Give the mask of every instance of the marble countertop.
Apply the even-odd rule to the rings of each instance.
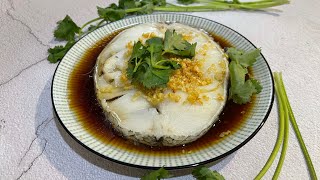
[[[56,43],[53,39],[53,31],[56,26],[56,22],[68,14],[77,22],[81,24],[96,17],[96,6],[107,6],[111,1],[91,0],[0,0],[0,7],[0,142],[0,179],[97,179],[136,179],[147,172],[145,170],[133,168],[117,164],[106,160],[88,151],[77,143],[66,133],[57,120],[54,115],[51,99],[51,81],[57,64],[51,64],[46,60],[48,47],[53,47]],[[274,8],[278,10],[266,12],[227,11],[204,13],[188,13],[214,20],[230,27],[242,34],[254,43],[257,47],[262,47],[262,51],[273,71],[282,71],[287,91],[301,131],[317,172],[320,173],[320,108],[320,78],[320,0],[292,0],[291,4]],[[264,165],[272,150],[276,140],[278,121],[276,103],[267,121],[258,134],[242,148],[211,167],[221,173],[228,179],[253,179]],[[291,127],[289,145],[285,162],[279,179],[309,179],[307,167],[298,143]],[[174,179],[194,179],[190,175],[190,170],[173,171],[176,176]],[[271,179],[277,163],[273,164],[264,179]]]

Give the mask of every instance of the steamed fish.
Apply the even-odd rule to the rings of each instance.
[[[123,31],[119,34],[106,46],[97,59],[94,75],[97,98],[105,113],[106,117],[117,131],[126,138],[134,141],[152,146],[173,146],[185,144],[194,141],[199,138],[209,130],[218,118],[227,101],[227,85],[229,74],[227,57],[222,48],[205,32],[179,23],[166,24],[162,23],[148,23],[134,26]],[[156,37],[164,38],[166,30],[172,30],[182,35],[183,39],[191,43],[197,43],[194,56],[188,59],[174,56],[168,57],[177,62],[181,67],[173,72],[166,87],[149,89],[134,85],[127,76],[128,62],[131,56],[132,50],[134,43],[140,41],[143,45],[149,38]]]

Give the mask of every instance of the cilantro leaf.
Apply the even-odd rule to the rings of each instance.
[[[175,70],[181,68],[181,66],[177,61],[169,60],[160,60],[162,61],[158,61],[157,64],[162,65],[162,66],[170,68]]]
[[[119,8],[124,9],[128,9],[137,7],[136,6],[136,4],[134,0],[119,0]]]
[[[172,70],[170,65],[164,68],[160,68],[160,65],[155,65],[161,58],[162,49],[163,49],[162,39],[157,37],[146,40],[146,46],[143,46],[140,41],[134,44],[131,57],[130,58],[127,70],[127,76],[135,83],[141,83],[144,87],[149,88],[160,87],[164,87],[167,83],[171,74]]]
[[[145,59],[147,49],[142,44],[139,40],[136,44],[135,42],[134,44],[131,56],[128,63],[127,73],[127,77],[133,81],[134,83],[137,82],[141,82],[143,79],[143,75],[148,67],[146,67],[146,63]],[[143,65],[144,63],[145,65]],[[144,66],[141,66],[142,65]]]
[[[161,38],[155,37],[153,38],[152,38],[146,41],[146,43],[148,46],[147,50],[149,51],[150,55],[150,59],[151,63],[150,65],[154,67],[155,63],[161,59],[161,55],[163,47],[162,40]]]
[[[244,104],[250,101],[252,96],[261,92],[262,88],[262,87],[258,81],[252,78],[248,78],[248,72],[247,67],[252,66],[255,61],[256,61],[256,57],[260,54],[260,50],[258,49],[247,52],[242,51],[234,48],[228,48],[227,52],[231,60],[230,65],[229,63],[230,79],[230,83],[231,85],[229,91],[229,99],[232,99],[235,103],[240,104]]]
[[[178,0],[178,3],[181,4],[188,5],[196,2],[196,0]]]
[[[173,70],[169,69],[160,69],[148,68],[145,74],[142,82],[143,86],[149,89],[151,88],[160,87],[165,87],[169,80],[169,78]]]
[[[252,84],[256,90],[256,92],[254,93],[259,94],[262,90],[263,88],[258,80],[251,78],[250,80]]]
[[[166,0],[142,0],[141,3],[143,4],[147,3],[151,3],[156,6],[165,6],[166,4]]]
[[[129,60],[128,66],[126,70],[126,74],[128,78],[133,80],[134,78],[133,79],[134,73],[134,71],[135,65],[133,65],[132,62],[131,64]]]
[[[131,58],[131,60],[135,58],[140,58],[144,53],[145,55],[146,49],[139,40],[136,44],[135,42],[133,48],[132,52],[130,60]]]
[[[141,5],[141,9],[136,13],[141,14],[150,14],[154,11],[154,7],[153,3],[149,3],[147,4],[146,4],[142,6]]]
[[[176,30],[168,30],[165,32],[164,45],[164,53],[162,54],[169,53],[182,56],[185,57],[192,57],[195,55],[195,51],[196,43],[192,44],[191,45],[188,41],[184,40],[181,34],[178,34],[174,31]]]
[[[62,20],[57,22],[58,25],[55,31],[54,32],[54,37],[58,39],[59,40],[68,40],[66,41],[74,40],[75,34],[79,33],[80,31],[80,26],[79,28],[67,14],[66,17]]]
[[[164,6],[166,5],[166,1],[164,0],[144,0],[136,2],[136,6],[140,8],[142,8],[136,12],[138,13],[136,14],[150,14],[154,11],[154,7],[159,6]]]
[[[166,0],[153,0],[153,4],[157,6],[165,6],[166,4]]]
[[[232,92],[232,96],[231,96],[234,102],[238,104],[244,104],[250,101],[253,94],[256,94],[260,92],[262,88],[258,81],[254,81],[251,79],[250,79],[241,84],[237,84],[239,85],[230,92]]]
[[[155,6],[165,6],[166,4],[166,0],[139,0],[141,1],[136,1],[136,7],[144,7],[142,6],[147,5],[149,4]]]
[[[246,68],[243,68],[240,64],[235,61],[231,61],[229,65],[230,75],[230,80],[232,87],[233,88],[237,88],[235,87],[239,85],[237,84],[243,84],[245,80],[245,77],[248,72]]]
[[[163,167],[155,171],[153,171],[146,175],[141,178],[141,180],[158,180],[167,178],[171,177],[171,176],[167,170],[166,171]]]
[[[168,29],[165,33],[164,51],[167,52],[173,51],[176,49],[174,48],[180,49],[184,49],[186,46],[186,44],[184,44],[183,38],[181,34],[177,34],[173,29],[173,31],[169,30]]]
[[[118,5],[114,3],[113,3],[109,5],[109,8],[114,9],[119,9]]]
[[[95,25],[90,25],[88,28],[89,33],[90,32],[93,31],[99,27]]]
[[[163,42],[162,38],[156,37],[155,37],[148,39],[146,42],[146,44],[150,46],[150,47],[154,47],[156,52],[161,52],[163,48]]]
[[[61,60],[68,51],[74,44],[76,42],[72,41],[70,41],[64,46],[56,46],[53,48],[48,49],[48,54],[49,52],[48,59],[51,63],[55,63]]]
[[[184,57],[191,57],[195,56],[195,50],[197,43],[191,44],[186,41],[188,44],[185,49],[178,52],[178,54]]]
[[[126,13],[124,9],[118,9],[109,7],[105,8],[97,7],[98,11],[98,13],[99,17],[100,17],[106,20],[107,21],[111,21],[111,22],[119,20],[125,17],[126,15]]]
[[[192,171],[193,178],[194,177],[198,180],[224,180],[224,177],[221,175],[216,171],[212,171],[206,167],[202,166],[200,166],[196,168]]]
[[[235,48],[228,48],[227,52],[230,59],[234,61],[236,61],[242,65],[242,66],[246,67],[251,66],[256,62],[256,58],[260,55],[260,49],[256,49],[246,52],[239,50]]]

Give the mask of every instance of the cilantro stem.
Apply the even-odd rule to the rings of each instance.
[[[100,27],[101,25],[101,23],[102,25],[104,21],[105,23],[105,19],[102,19],[97,25],[96,29]]]
[[[141,60],[138,62],[137,63],[137,58],[135,58],[135,67],[133,71],[134,72],[136,72],[140,64]]]
[[[279,124],[278,137],[276,141],[276,143],[270,156],[265,165],[259,173],[255,178],[255,180],[257,180],[261,179],[268,170],[272,164],[278,152],[283,141],[284,133],[285,113],[284,108],[281,108],[284,106],[283,103],[280,98],[281,96],[279,91],[276,91],[278,104],[278,108],[280,112],[279,115],[280,116],[279,120]],[[276,83],[275,85],[276,89],[279,89],[278,85]]]
[[[286,4],[290,2],[286,0],[273,1],[267,0],[259,0],[261,1],[245,2],[235,2],[231,3],[223,1],[206,1],[205,5],[195,6],[164,6],[154,7],[155,12],[156,11],[163,11],[182,12],[186,12],[209,11],[222,10],[243,9],[251,10],[267,8],[271,7]]]
[[[153,65],[154,68],[163,69],[170,69],[170,66],[166,66],[158,65],[164,63],[165,62],[169,62],[169,60],[161,60],[159,61],[154,64]]]
[[[162,69],[170,69],[170,67],[168,66],[163,66],[155,64],[154,63],[153,68]]]
[[[280,74],[279,72],[277,76],[275,76],[276,80],[280,82],[280,90],[281,90],[284,97],[286,107],[288,108],[289,112],[290,121],[292,126],[294,130],[299,143],[305,158],[309,171],[312,180],[313,179],[317,179],[317,176],[311,159],[305,144],[299,129],[289,101],[283,81],[281,72]]]
[[[157,11],[163,11],[180,12],[205,12],[210,11],[225,10],[230,9],[232,8],[224,7],[216,7],[200,6],[188,6],[182,7],[184,6],[167,7],[163,7],[159,6],[161,7],[154,7],[154,10]]]
[[[280,92],[280,96],[277,96],[278,100],[282,102],[280,105],[280,108],[284,110],[284,132],[285,132],[283,141],[281,154],[280,157],[276,170],[274,174],[273,179],[278,179],[281,170],[284,162],[288,145],[289,133],[289,118],[288,109],[286,105],[286,102],[283,91],[280,90],[281,86],[280,82],[279,81],[279,75],[278,73],[274,73],[275,81],[276,85],[275,87],[277,92]]]
[[[129,8],[131,9],[126,9],[125,12],[128,13],[136,12],[140,10],[142,10],[142,8]]]
[[[156,61],[156,65],[166,62],[168,62],[168,60],[161,60],[157,62]]]
[[[80,38],[83,33],[83,29],[88,25],[99,20],[104,19],[100,17],[99,17],[97,18],[96,18],[92,20],[89,21],[82,26],[81,25],[79,36]]]

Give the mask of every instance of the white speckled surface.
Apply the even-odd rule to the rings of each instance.
[[[111,1],[65,0],[0,0],[0,7],[0,129],[0,179],[130,179],[135,179],[145,173],[145,170],[127,167],[105,160],[89,152],[74,141],[62,128],[54,116],[51,100],[51,81],[56,65],[48,63],[46,59],[48,47],[56,45],[51,33],[56,26],[55,22],[61,19],[68,13],[77,23],[81,24],[95,17],[97,5],[105,6]],[[232,11],[204,13],[189,13],[217,21],[234,29],[245,36],[262,50],[273,71],[282,71],[290,100],[307,147],[312,157],[315,168],[319,175],[320,169],[320,109],[320,94],[320,55],[320,1],[316,0],[293,0],[290,5],[275,8],[283,12],[255,12]],[[274,106],[266,123],[257,135],[241,149],[211,167],[224,175],[228,179],[253,179],[263,166],[271,152],[276,139],[278,122],[276,105]],[[300,147],[291,128],[289,146],[280,179],[309,179],[308,171]],[[192,179],[189,169],[172,172],[177,176],[173,179]],[[276,166],[276,162],[264,178],[271,179]]]

